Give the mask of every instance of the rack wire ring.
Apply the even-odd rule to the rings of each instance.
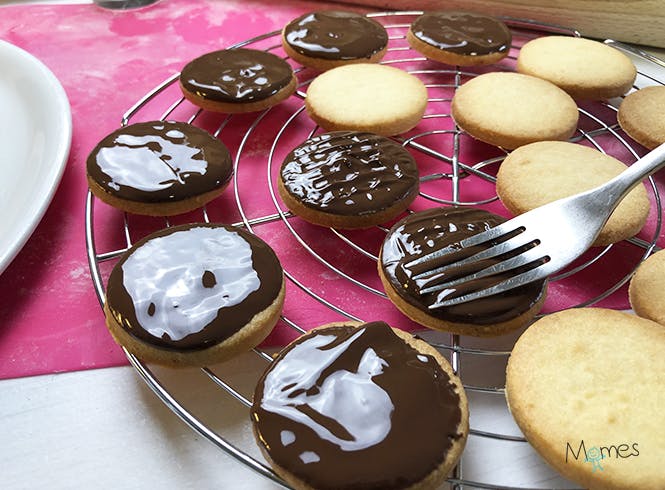
[[[234,190],[237,208],[241,218],[235,225],[254,231],[254,227],[281,223],[314,260],[356,287],[387,301],[383,292],[344,272],[315,251],[307,239],[301,236],[290,223],[294,216],[280,206],[273,187],[273,161],[280,136],[303,112],[302,107],[293,113],[281,127],[270,149],[267,165],[267,189],[276,212],[252,217],[240,196],[242,191],[238,173],[244,163],[244,151],[251,142],[251,136],[263,120],[272,116],[271,108],[258,114],[243,136],[235,161]],[[486,204],[496,200],[496,196],[480,200],[465,202],[460,200],[460,183],[472,176],[493,183],[493,175],[484,170],[503,159],[501,155],[471,164],[460,162],[459,143],[462,133],[456,128],[451,130],[434,129],[396,139],[412,150],[437,159],[451,169],[424,176],[422,182],[453,181],[457,187],[452,190],[452,199],[442,199],[423,192],[420,196],[436,204],[447,203],[471,205]],[[194,430],[243,464],[283,487],[288,487],[269,467],[212,430],[187,409],[187,402],[173,397],[157,374],[141,361],[125,351],[129,361],[148,385],[169,408]],[[383,61],[388,64],[425,65],[427,69],[407,66],[407,70],[423,76],[453,76],[453,84],[431,83],[427,86],[431,91],[456,89],[463,77],[476,76],[475,72],[437,68],[420,56],[402,57],[404,53],[413,54],[407,46],[391,46],[404,40],[411,19],[422,11],[373,13],[368,16],[383,22],[390,35],[389,53],[398,56]],[[129,218],[124,214],[124,234],[126,247],[98,253],[95,236],[94,197],[89,192],[86,203],[86,246],[94,289],[102,306],[105,300],[104,285],[100,263],[117,259],[132,243]],[[449,354],[451,362],[456,371],[461,372],[463,355],[471,358],[506,359],[511,349],[463,346],[459,336],[453,335],[447,342],[437,339],[430,341],[434,346]],[[580,114],[599,125],[597,129],[579,131],[574,140],[585,140],[602,151],[603,147],[595,138],[610,136],[624,147],[629,154],[637,158],[637,152],[617,131],[616,124],[609,124],[582,108]],[[135,118],[139,118],[156,99],[163,96],[177,82],[179,74],[174,74],[147,94],[123,115],[121,124],[125,125]],[[291,284],[326,308],[343,317],[360,320],[360,317],[313,291],[304,281],[287,271],[286,275]],[[650,240],[632,239],[628,242],[644,251],[641,261],[654,249],[661,230],[662,210],[659,192],[654,180],[650,179],[657,210],[655,230]],[[523,29],[578,36],[576,31],[555,26],[517,19],[503,18],[516,32]],[[455,487],[462,485],[473,488],[516,489],[525,490],[529,487],[517,487],[464,479],[461,465],[448,481]],[[252,402],[207,367],[200,371],[243,406],[248,407]],[[452,134],[454,151],[450,156],[417,140],[439,134]],[[342,233],[332,229],[332,235],[366,259],[376,261],[376,254]],[[482,438],[519,443],[526,441],[520,436],[473,428],[470,434]],[[594,304],[612,294],[630,278],[631,271],[597,296],[586,300],[583,305]],[[279,30],[235,44],[229,48],[258,46],[279,36]],[[503,386],[486,386],[464,383],[468,392],[503,396]],[[162,112],[161,119],[168,118],[182,107],[185,98],[177,98]],[[583,265],[556,278],[564,279],[601,259],[610,249],[606,249]],[[306,329],[285,315],[281,320],[284,326],[302,334]],[[217,137],[230,126],[232,116],[226,116],[213,133]],[[295,98],[302,101],[306,94],[300,89],[312,80],[308,79],[300,82]],[[446,104],[450,97],[430,97],[430,104]],[[203,112],[197,109],[185,119],[194,124]],[[267,363],[272,359],[267,352],[255,348],[255,353]],[[449,114],[430,113],[426,119],[432,120],[449,118]],[[207,208],[202,208],[202,221],[210,221]],[[279,49],[279,43],[262,48],[271,51]],[[313,127],[302,140],[312,135],[319,129]],[[616,47],[628,49],[619,43],[607,41]],[[643,58],[656,63],[648,56],[638,53]],[[296,69],[300,76],[307,70]],[[522,37],[536,36],[523,32]],[[607,103],[607,109],[617,110]],[[388,229],[378,227],[384,234]],[[652,82],[663,83],[651,77]]]

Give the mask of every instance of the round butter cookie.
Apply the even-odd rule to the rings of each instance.
[[[220,195],[229,182],[233,172],[233,168],[230,153],[222,142],[205,131],[188,123],[166,121],[151,121],[124,126],[103,138],[92,151],[86,160],[86,171],[89,188],[95,196],[109,205],[130,213],[155,216],[169,216],[184,213],[200,207]]]
[[[649,149],[653,149],[665,142],[665,86],[652,86],[643,88],[629,94],[620,104],[617,116],[618,123],[629,136],[642,145]]]
[[[297,81],[291,66],[283,59],[269,52],[251,49],[239,48],[210,52],[190,61],[182,70],[179,80],[181,89],[185,98],[203,109],[215,112],[230,113],[254,112],[266,109],[283,101],[295,92]]]
[[[468,66],[486,65],[498,62],[507,56],[511,48],[512,35],[506,24],[494,17],[475,13],[458,11],[431,11],[419,16],[411,25],[407,33],[407,40],[410,46],[428,58],[439,62],[453,65]]]
[[[385,136],[391,136],[405,132],[416,126],[423,116],[427,103],[427,91],[424,85],[417,77],[397,68],[377,64],[361,63],[336,67],[321,74],[313,80],[308,89],[305,102],[307,113],[319,125],[326,130],[352,130],[370,132]]]
[[[165,229],[145,237],[128,250],[114,267],[109,277],[104,308],[107,325],[114,339],[131,353],[146,361],[173,366],[203,366],[220,362],[254,347],[268,335],[278,320],[283,305],[285,290],[282,267],[272,249],[258,237],[244,230],[224,225],[206,224],[188,224]]]
[[[281,166],[278,191],[288,208],[305,220],[318,225],[344,229],[365,228],[383,223],[405,211],[418,194],[419,176],[415,160],[403,146],[387,138],[370,133],[347,131],[338,131],[318,135],[306,140],[287,156]]]
[[[517,61],[517,72],[534,76],[550,81],[564,90],[576,100],[600,100],[621,96],[630,90],[635,80],[637,72],[635,66],[627,56],[616,49],[600,42],[582,38],[562,36],[547,36],[528,41],[520,50]]]
[[[372,63],[380,61],[386,53],[388,41],[388,35],[384,27],[376,21],[358,13],[333,10],[324,10],[305,14],[287,24],[282,31],[282,44],[286,53],[293,59],[306,66],[324,71],[344,64],[365,62]]]
[[[470,80],[457,89],[452,100],[451,113],[456,123],[472,137],[490,144],[508,149],[513,149],[532,142],[547,140],[566,140],[572,136],[576,129],[579,115],[577,105],[569,95],[551,83],[535,77],[511,72],[492,72],[480,75]]]
[[[408,263],[424,255],[460,241],[502,223],[506,219],[483,210],[466,207],[441,207],[411,214],[394,225],[383,242],[378,263],[379,274],[386,293],[395,306],[411,319],[428,328],[466,335],[487,337],[499,335],[522,327],[530,322],[539,311],[545,299],[546,281],[539,281],[493,296],[442,308],[430,309],[431,305],[441,300],[452,299],[463,294],[488,287],[510,277],[510,273],[473,281],[465,287],[448,287],[442,290],[422,294],[418,291],[426,286],[435,285],[475,271],[465,268],[456,268],[451,275],[436,274],[419,279],[414,276],[445,264],[435,263],[430,265],[407,267]]]
[[[608,490],[659,490],[665,488],[665,473],[662,467],[665,445],[663,430],[665,426],[665,391],[662,386],[665,375],[665,328],[661,325],[628,313],[596,308],[578,308],[547,315],[530,326],[517,341],[508,362],[506,378],[506,396],[511,413],[527,440],[548,463],[563,475],[586,488]]]
[[[663,291],[665,291],[665,250],[660,250],[649,257],[643,262],[639,266],[635,274],[630,281],[629,292],[629,297],[631,306],[637,315],[657,322],[665,326],[665,303],[663,300]]]
[[[326,325],[315,329],[297,339],[281,351],[258,382],[251,410],[251,419],[258,444],[275,471],[294,488],[299,490],[434,489],[443,481],[459,459],[468,435],[468,404],[462,384],[444,357],[427,343],[382,322],[361,323],[347,322]]]
[[[502,202],[513,214],[518,215],[555,200],[585,191],[607,182],[627,168],[625,164],[612,157],[592,148],[568,142],[548,141],[529,144],[516,149],[505,158],[498,171],[496,185],[497,194]],[[650,203],[644,184],[639,184],[626,196],[614,211],[593,244],[597,246],[608,245],[634,236],[643,228],[649,213]]]

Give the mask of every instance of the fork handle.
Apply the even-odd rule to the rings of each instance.
[[[636,161],[624,171],[620,174],[593,191],[605,197],[603,199],[612,211],[632,188],[647,177],[651,175],[665,166],[665,142]]]

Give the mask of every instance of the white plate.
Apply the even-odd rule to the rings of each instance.
[[[0,41],[0,274],[6,268],[23,246],[41,219],[53,196],[60,180],[69,154],[72,131],[71,111],[66,94],[58,80],[45,65],[29,53],[7,42]]]

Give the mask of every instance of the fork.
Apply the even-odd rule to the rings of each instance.
[[[614,209],[632,188],[644,179],[665,166],[665,142],[638,160],[616,177],[604,184],[590,190],[546,204],[518,216],[488,230],[420,257],[404,265],[409,270],[420,295],[437,293],[436,301],[428,307],[434,309],[447,307],[501,293],[535,281],[543,280],[572,262],[586,251],[593,243]]]

